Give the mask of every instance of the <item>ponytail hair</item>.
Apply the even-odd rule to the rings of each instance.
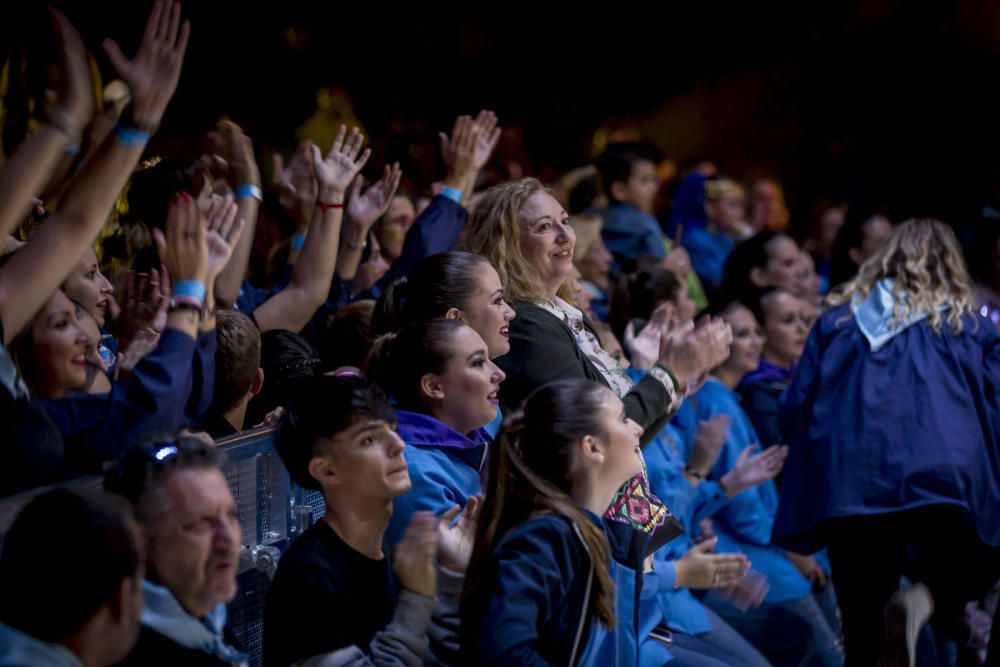
[[[407,324],[397,332],[384,335],[376,340],[368,360],[368,375],[379,388],[398,403],[401,409],[418,412],[422,412],[423,398],[420,386],[422,378],[428,373],[439,374],[443,373],[448,362],[455,355],[454,338],[459,329],[467,326],[463,321],[451,319],[434,319]]]
[[[479,590],[484,565],[506,533],[521,523],[541,513],[568,518],[582,536],[593,564],[593,594],[588,612],[609,628],[614,625],[614,592],[609,573],[610,548],[603,531],[588,518],[572,498],[570,473],[575,467],[579,441],[586,435],[603,435],[601,415],[607,389],[598,383],[581,378],[550,383],[538,389],[527,398],[522,411],[508,416],[504,421],[490,455],[486,496],[478,524],[473,552],[466,576],[462,602],[462,616],[481,607],[488,592]]]
[[[418,263],[411,272],[388,287],[379,297],[372,316],[372,326],[375,334],[379,335],[396,331],[407,325],[417,321],[443,318],[452,307],[463,311],[478,287],[487,260],[483,256],[461,251],[450,251],[429,256]]]

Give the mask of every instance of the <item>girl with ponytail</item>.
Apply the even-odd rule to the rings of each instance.
[[[642,428],[626,415],[622,401],[602,384],[582,379],[569,379],[542,386],[527,398],[522,411],[506,418],[490,458],[486,495],[465,583],[462,606],[462,648],[464,664],[574,665],[581,664],[638,664],[634,606],[636,602],[635,574],[641,566],[642,550],[633,548],[635,531],[626,524],[599,518],[607,511],[620,487],[643,470],[639,443]]]
[[[491,438],[483,428],[495,417],[498,403],[497,394],[505,375],[490,361],[487,345],[475,330],[458,319],[437,319],[415,322],[377,340],[368,363],[369,373],[374,382],[395,401],[398,434],[407,445],[404,455],[407,461],[413,486],[412,490],[394,501],[393,514],[386,535],[391,545],[402,536],[412,514],[421,510],[440,515],[461,506],[474,513],[482,489],[481,472]]]
[[[509,326],[516,313],[504,300],[504,289],[497,272],[484,257],[469,252],[451,251],[426,257],[410,273],[397,281],[381,294],[372,316],[372,328],[377,335],[397,331],[408,324],[424,320],[442,318],[460,320],[476,331],[487,346],[489,358],[494,360],[510,351]],[[495,418],[485,428],[491,437],[495,437],[503,418],[498,406]]]

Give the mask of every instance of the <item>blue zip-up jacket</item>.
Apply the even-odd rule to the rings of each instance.
[[[65,443],[65,454],[60,474],[62,478],[97,472],[100,462],[114,458],[129,446],[154,433],[175,433],[198,422],[210,407],[214,386],[216,338],[215,330],[199,335],[197,341],[179,331],[168,328],[164,331],[156,348],[138,363],[127,381],[114,384],[107,394],[78,394],[63,398],[41,401],[42,405],[62,435]]]
[[[668,424],[661,432],[643,451],[651,488],[654,494],[670,507],[673,515],[685,528],[686,532],[666,544],[654,554],[654,571],[645,574],[639,623],[643,638],[659,624],[666,625],[669,629],[691,635],[695,635],[710,631],[711,627],[703,604],[686,588],[675,589],[676,574],[673,561],[681,557],[695,545],[691,537],[692,529],[704,517],[713,515],[728,503],[728,499],[716,481],[704,481],[696,487],[690,484],[682,473],[691,445],[684,442],[682,435],[673,425]],[[664,663],[669,655],[664,644],[656,640],[648,639],[642,645],[643,663],[662,658]]]
[[[480,585],[489,594],[481,598],[482,606],[471,610],[471,617],[463,619],[462,634],[463,664],[540,666],[545,665],[568,665],[576,644],[578,665],[583,665],[587,655],[600,661],[589,664],[635,665],[639,662],[634,620],[637,592],[634,573],[640,570],[647,537],[623,523],[602,519],[583,509],[589,520],[602,527],[611,547],[613,578],[619,582],[615,600],[616,626],[608,633],[582,614],[588,613],[587,582],[591,573],[591,558],[569,519],[552,515],[537,516],[522,523],[504,534],[483,569]],[[604,662],[612,652],[617,656],[617,662]]]
[[[439,515],[457,504],[463,507],[470,496],[483,493],[481,473],[491,438],[484,429],[479,429],[468,435],[460,433],[430,416],[397,409],[397,433],[407,446],[403,453],[407,461],[412,487],[409,492],[394,500],[392,517],[386,532],[386,542],[392,546],[399,541],[413,514],[418,511],[427,510]]]
[[[753,569],[766,575],[770,585],[765,602],[781,603],[805,597],[812,592],[811,583],[802,576],[785,554],[784,550],[772,545],[771,535],[778,504],[778,494],[776,484],[772,480],[738,493],[716,516],[714,527],[718,539],[717,552],[738,552],[746,554],[752,564]],[[709,475],[710,479],[717,480],[732,469],[740,454],[749,445],[762,446],[748,417],[741,408],[736,394],[718,380],[711,377],[693,398],[699,420],[707,420],[717,414],[726,414],[732,418],[729,434],[716,463]]]

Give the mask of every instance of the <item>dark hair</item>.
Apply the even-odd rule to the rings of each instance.
[[[141,523],[151,519],[165,507],[154,498],[156,489],[174,472],[182,470],[220,469],[222,459],[217,449],[194,437],[181,436],[174,438],[160,438],[132,448],[123,454],[105,476],[104,485],[105,489],[119,494],[129,500],[135,508],[136,516]]]
[[[202,162],[184,157],[165,158],[149,168],[135,172],[132,176],[127,195],[128,211],[124,217],[127,222],[141,221],[149,228],[164,228],[170,201],[177,193],[184,191],[194,197],[198,196],[210,178],[209,170]]]
[[[395,331],[413,322],[444,317],[450,308],[464,309],[470,297],[477,289],[483,272],[483,264],[488,263],[484,257],[464,251],[451,251],[433,255],[421,260],[410,273],[389,286],[380,296],[372,316],[372,326],[375,334],[379,335]]]
[[[724,268],[721,292],[726,298],[738,300],[748,303],[753,303],[758,299],[762,289],[754,284],[748,277],[753,268],[765,268],[770,257],[768,246],[774,239],[787,235],[783,233],[770,230],[762,230],[750,238],[738,244],[727,258]]]
[[[467,326],[464,322],[454,319],[434,319],[407,324],[396,333],[386,334],[377,340],[368,363],[369,375],[380,388],[397,402],[400,408],[412,411],[421,411],[423,400],[419,383],[427,373],[442,374],[447,363],[455,354],[453,340],[458,331]]]
[[[344,366],[351,366],[364,370],[375,338],[371,322],[375,305],[374,301],[367,299],[353,302],[336,313],[321,336],[319,343],[319,351],[325,371],[331,371]]]
[[[636,331],[640,331],[650,317],[655,308],[666,301],[677,302],[683,283],[673,272],[661,267],[657,267],[649,270],[642,270],[632,274],[622,274],[615,283],[611,300],[611,311],[608,318],[612,331],[619,339],[623,338],[628,323],[632,321]]]
[[[860,266],[851,257],[851,249],[861,249],[864,239],[864,228],[867,223],[874,218],[883,215],[881,208],[871,205],[849,207],[845,220],[835,239],[830,260],[830,279],[829,284],[831,289],[846,282],[855,276]]]
[[[247,316],[236,311],[220,310],[216,313],[217,321],[217,339],[214,393],[210,413],[221,415],[232,409],[247,393],[261,364],[261,336],[259,330]]]
[[[602,435],[601,415],[607,389],[598,383],[583,379],[570,379],[547,384],[533,392],[525,401],[523,411],[506,417],[490,456],[485,499],[478,523],[474,548],[466,576],[462,604],[462,617],[475,618],[477,609],[482,609],[490,590],[479,590],[485,567],[497,545],[508,531],[540,513],[564,517],[572,521],[583,537],[594,565],[594,591],[588,612],[610,627],[614,624],[613,588],[608,569],[610,549],[603,531],[586,517],[571,497],[568,473],[574,466],[578,442],[586,435]]]
[[[264,372],[264,384],[261,391],[249,402],[246,423],[254,424],[262,422],[267,414],[280,405],[287,405],[287,401],[296,395],[299,387],[322,372],[322,362],[312,344],[306,339],[298,334],[285,330],[270,330],[261,334],[261,359],[260,366]]]
[[[60,488],[41,494],[25,506],[4,539],[4,546],[0,560],[0,621],[45,642],[57,643],[84,624],[107,602],[117,600],[123,578],[137,578],[143,558],[138,536],[130,523],[132,510],[121,498],[96,490],[71,490]]]
[[[376,387],[363,379],[350,376],[333,377],[329,376],[318,376],[307,383],[280,424],[275,438],[276,448],[293,481],[300,486],[311,489],[321,489],[320,484],[308,471],[310,461],[321,452],[324,438],[330,439],[362,420],[383,420],[390,424],[395,423],[395,415],[384,394]]]
[[[642,161],[647,161],[655,164],[657,159],[649,145],[637,142],[625,142],[609,146],[596,161],[605,194],[611,202],[616,201],[611,191],[614,182],[627,182],[631,175],[635,164]]]
[[[591,175],[581,178],[570,190],[568,194],[568,213],[572,216],[580,214],[594,207],[594,203],[601,194],[601,182],[600,175],[596,172]]]

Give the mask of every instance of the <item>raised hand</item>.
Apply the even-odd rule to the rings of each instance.
[[[64,74],[63,89],[60,96],[59,106],[67,115],[77,133],[81,132],[84,125],[88,123],[94,111],[94,96],[90,69],[87,60],[87,52],[79,32],[61,12],[49,5],[49,13],[57,34],[59,45],[61,64]]]
[[[273,156],[273,167],[274,171],[273,182],[279,193],[279,200],[281,204],[299,224],[306,224],[315,205],[317,194],[317,186],[312,155],[312,143],[306,139],[300,143],[291,161],[286,165],[282,156],[276,152]]]
[[[323,158],[318,147],[312,145],[313,164],[320,191],[320,199],[326,201],[330,198],[342,198],[351,182],[364,166],[371,154],[371,149],[361,150],[365,138],[355,126],[347,135],[346,127],[342,125],[327,156]]]
[[[260,186],[260,175],[254,152],[252,140],[246,135],[238,125],[230,121],[221,121],[212,136],[215,142],[213,160],[223,173],[232,188],[247,184]]]
[[[126,58],[117,43],[109,38],[102,43],[112,65],[131,92],[133,102],[132,121],[142,129],[151,130],[157,127],[169,101],[177,87],[190,32],[190,22],[186,20],[181,23],[181,4],[174,0],[156,0],[148,19],[143,37],[136,55],[132,60]]]
[[[208,255],[207,280],[211,283],[225,267],[231,256],[234,247],[241,235],[245,226],[245,220],[236,217],[237,211],[237,204],[231,200],[215,197],[209,203],[205,212],[205,226]]]
[[[168,208],[165,231],[155,228],[152,232],[162,262],[174,282],[181,280],[194,280],[205,283],[208,275],[208,252],[205,227],[202,222],[200,212],[193,198],[186,192],[180,192],[171,202]]]
[[[125,350],[131,341],[143,331],[148,330],[158,335],[165,329],[171,293],[169,279],[166,268],[154,269],[149,274],[126,271],[121,297],[122,310],[116,321],[121,349]]]
[[[474,122],[477,133],[474,149],[473,163],[476,170],[480,172],[489,161],[498,143],[502,130],[498,125],[498,118],[492,110],[481,110]]]
[[[464,115],[457,118],[450,136],[443,133],[439,133],[442,157],[447,167],[446,185],[460,189],[465,189],[471,179],[479,172],[475,165],[476,147],[479,135],[479,130],[470,116]]]
[[[398,161],[392,165],[384,167],[382,178],[371,186],[361,195],[362,179],[360,175],[356,178],[352,187],[352,193],[347,206],[347,214],[348,222],[356,227],[361,234],[366,234],[371,227],[386,211],[399,185],[402,173]]]

